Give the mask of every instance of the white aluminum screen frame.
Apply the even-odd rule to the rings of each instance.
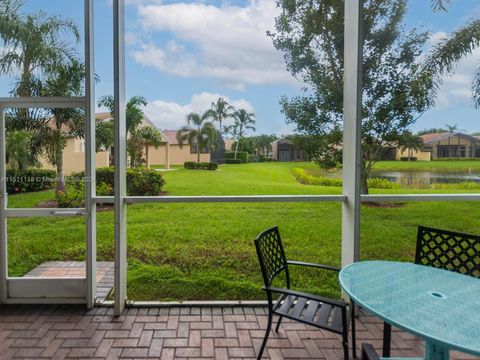
[[[84,303],[90,308],[94,306],[96,286],[96,207],[94,200],[95,194],[95,98],[94,89],[95,83],[93,45],[93,0],[84,0],[85,40],[85,97],[36,97],[0,98],[0,175],[3,179],[0,183],[0,303]],[[88,180],[85,185],[86,192],[85,208],[59,209],[19,208],[11,209],[7,208],[8,195],[6,189],[5,114],[7,108],[83,108],[85,112],[85,145],[85,173]],[[25,278],[8,277],[8,247],[7,218],[49,217],[50,216],[84,216],[86,225],[86,276],[74,278]]]

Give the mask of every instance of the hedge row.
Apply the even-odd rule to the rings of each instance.
[[[184,164],[184,168],[187,169],[209,170],[215,170],[218,168],[218,164],[214,162],[202,162],[198,163],[194,162],[185,162]]]
[[[156,196],[161,194],[163,186],[165,182],[160,173],[154,170],[143,168],[130,168],[126,170],[127,186],[127,195],[132,196]],[[57,196],[58,207],[74,207],[83,206],[85,193],[85,182],[90,180],[85,177],[85,172],[73,173],[67,180],[66,191]],[[96,191],[98,196],[112,196],[114,193],[114,167],[104,167],[96,169]]]
[[[417,161],[417,157],[409,157],[411,158],[405,157],[401,157],[400,160],[403,161]]]
[[[240,164],[244,163],[244,161],[240,159],[226,159],[225,162],[225,164]]]
[[[329,186],[338,187],[342,186],[342,179],[338,178],[320,177],[307,174],[305,170],[301,168],[292,168],[292,173],[297,180],[298,181],[303,184],[314,185]]]
[[[338,187],[342,186],[342,179],[338,178],[320,177],[307,174],[305,170],[301,168],[295,168],[291,170],[296,180],[303,184],[314,185],[327,186]],[[398,189],[401,187],[400,184],[381,178],[371,178],[367,180],[369,188],[386,189]]]
[[[246,163],[249,161],[249,154],[248,152],[238,151],[237,154],[236,158],[237,160],[241,160],[241,162]],[[235,159],[235,152],[231,151],[225,153],[225,157],[226,161]]]
[[[466,182],[454,183],[435,183],[431,184],[430,188],[437,190],[476,190],[480,189],[480,183],[478,183],[471,181],[464,181]]]
[[[6,181],[7,193],[11,194],[41,191],[53,188],[56,182],[56,172],[52,170],[38,169],[25,169],[21,170],[6,170]]]

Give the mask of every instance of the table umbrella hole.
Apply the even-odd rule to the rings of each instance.
[[[439,292],[431,291],[427,292],[433,297],[441,299],[446,299],[446,296],[443,294]]]

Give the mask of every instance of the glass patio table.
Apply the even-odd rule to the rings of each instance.
[[[425,360],[449,360],[449,348],[480,356],[480,279],[445,270],[415,264],[385,261],[364,261],[348,265],[341,270],[339,276],[341,286],[354,302],[373,313],[386,322],[415,335],[425,339]]]

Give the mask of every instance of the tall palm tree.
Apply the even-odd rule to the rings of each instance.
[[[35,164],[32,158],[28,149],[29,142],[31,137],[30,133],[26,131],[12,131],[7,134],[6,145],[6,162],[8,168],[15,171],[24,169]]]
[[[151,127],[145,126],[146,127],[141,127],[133,131],[127,141],[129,154],[131,161],[131,166],[134,167],[140,166],[143,160],[142,160],[144,148],[145,150],[145,162],[147,167],[149,163],[149,146],[154,146],[157,150],[162,143],[162,139],[160,133],[155,129]]]
[[[72,138],[83,138],[85,134],[84,127],[84,112],[78,109],[71,109],[56,108],[48,110],[52,117],[34,135],[45,150],[49,162],[56,167],[56,174],[57,178],[55,191],[58,195],[61,192],[65,191],[65,187],[63,165],[63,152],[68,140]],[[68,64],[62,64],[57,66],[54,73],[47,77],[41,90],[43,96],[54,97],[52,96],[67,97],[80,96],[83,92],[83,84],[85,73],[85,65],[77,60],[73,60]]]
[[[0,38],[3,42],[3,49],[0,55],[0,74],[12,74],[19,71],[21,75],[13,94],[19,96],[31,96],[32,86],[35,82],[35,75],[38,71],[44,74],[54,71],[57,66],[75,58],[76,54],[74,49],[65,40],[65,35],[72,35],[77,43],[81,38],[76,24],[70,20],[54,15],[48,15],[43,11],[33,14],[21,14],[20,12],[23,2],[16,0],[1,0],[0,5]]]
[[[408,161],[410,161],[412,157],[413,153],[413,151],[419,151],[423,145],[423,141],[422,138],[417,135],[415,135],[411,133],[406,133],[408,134],[403,135],[399,140],[400,149],[403,151],[407,150],[408,152]]]
[[[446,127],[448,132],[450,133],[465,132],[467,131],[463,129],[459,129],[457,124],[449,125],[451,124],[445,124],[445,128]]]
[[[127,134],[132,132],[136,130],[141,123],[145,116],[142,107],[144,107],[148,104],[146,98],[142,96],[134,96],[129,99],[126,105],[126,120]],[[114,116],[114,98],[111,94],[100,98],[98,102],[98,107],[104,107],[108,108],[110,112],[112,117]]]
[[[255,131],[255,113],[250,113],[243,109],[240,109],[234,112],[233,117],[235,121],[233,127],[233,135],[237,137],[235,149],[234,158],[235,159],[237,158],[238,148],[239,143],[243,136],[246,130],[250,130]]]
[[[210,115],[213,119],[219,123],[219,130],[221,134],[223,129],[224,130],[226,129],[222,128],[222,121],[232,116],[232,112],[234,111],[234,107],[228,104],[224,99],[220,97],[216,102],[212,102],[211,104],[211,108],[209,111]]]
[[[145,116],[142,107],[147,106],[147,100],[141,96],[132,96],[126,104],[126,127],[128,140],[127,143],[127,151],[130,157],[130,166],[135,167],[140,164],[143,154],[143,150],[147,143],[152,140],[153,133],[157,133],[155,136],[157,140],[151,145],[157,146],[157,141],[160,141],[160,135],[156,129],[148,130],[144,131],[142,127],[140,127]],[[112,117],[114,116],[114,97],[111,95],[100,97],[98,104],[99,107],[108,107]],[[108,129],[104,128],[103,130],[107,131]],[[145,139],[141,137],[145,135]]]
[[[215,146],[217,137],[217,131],[212,123],[207,120],[211,117],[211,114],[208,110],[202,114],[192,113],[188,114],[186,118],[187,122],[187,126],[182,127],[181,129],[177,131],[177,140],[181,149],[186,141],[191,148],[196,148],[197,158],[197,163],[200,163],[200,159],[201,149],[207,148],[210,150]]]
[[[442,82],[443,77],[455,72],[456,66],[461,59],[471,54],[473,50],[480,46],[480,19],[476,18],[469,21],[464,25],[438,42],[431,50],[425,61],[423,70],[425,74],[429,75],[433,83],[433,96]],[[476,108],[480,108],[480,66],[476,71],[472,83],[472,99]],[[452,1],[448,0],[432,0],[433,9],[446,11],[446,6]]]

